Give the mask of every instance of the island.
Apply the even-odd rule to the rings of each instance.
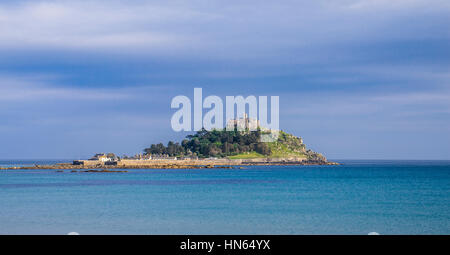
[[[234,129],[213,130],[209,131],[203,129],[187,137],[180,142],[169,141],[166,146],[162,143],[152,144],[141,153],[131,157],[125,156],[119,157],[112,153],[100,153],[87,160],[75,160],[69,163],[60,163],[52,165],[38,165],[22,167],[12,167],[0,169],[65,169],[88,169],[92,172],[99,172],[94,169],[104,169],[100,172],[121,172],[106,169],[140,169],[205,168],[226,168],[241,167],[251,165],[335,165],[339,163],[330,162],[321,154],[308,149],[301,138],[285,132],[265,129],[257,125],[254,131],[249,130],[254,121],[245,116],[243,119],[233,120]]]

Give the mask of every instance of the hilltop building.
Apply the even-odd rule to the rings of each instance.
[[[231,130],[235,128],[233,127],[237,127],[238,130],[249,130],[253,131],[258,129],[259,126],[260,128],[260,121],[256,119],[250,118],[248,116],[245,112],[243,118],[228,120],[227,123],[226,129],[229,130]]]

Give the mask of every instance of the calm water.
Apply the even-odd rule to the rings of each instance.
[[[339,161],[345,164],[338,166],[299,166],[249,167],[245,169],[157,170],[131,170],[127,173],[72,173],[66,170],[63,174],[52,170],[0,170],[0,234],[64,234],[74,231],[83,234],[366,234],[374,231],[383,234],[450,234],[450,161]],[[34,162],[0,161],[0,165],[34,164]]]

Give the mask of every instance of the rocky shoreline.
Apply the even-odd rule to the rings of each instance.
[[[278,166],[307,165],[339,165],[339,163],[333,162],[312,161],[290,162],[226,162],[228,163],[209,161],[208,162],[200,163],[176,162],[170,163],[148,162],[147,164],[131,165],[122,164],[120,165],[108,165],[104,164],[90,165],[77,165],[70,163],[60,163],[52,165],[16,166],[18,167],[2,167],[0,170],[67,170],[73,170],[79,172],[127,172],[121,169],[200,169],[206,168],[229,169],[241,169],[245,166]],[[121,170],[109,170],[111,169],[119,169]]]

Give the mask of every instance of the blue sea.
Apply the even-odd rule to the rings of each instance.
[[[71,173],[68,169],[61,173],[54,170],[0,170],[0,234],[66,234],[73,231],[82,234],[358,234],[365,235],[372,231],[381,234],[450,234],[450,161],[364,161],[336,160],[343,165],[335,166],[250,166],[243,169],[141,169],[131,170],[127,173]],[[0,161],[1,166],[42,164],[56,162],[16,161]]]

